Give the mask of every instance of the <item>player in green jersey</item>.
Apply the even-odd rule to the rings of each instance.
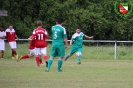
[[[52,31],[51,29],[52,33],[52,41],[53,39],[52,43],[51,56],[48,61],[48,68],[44,71],[49,72],[50,69],[53,62],[53,59],[58,56],[59,57],[60,57],[58,61],[58,65],[57,70],[59,72],[63,71],[61,69],[63,63],[63,59],[65,55],[65,48],[67,48],[68,48],[67,37],[66,31],[64,27],[62,26],[63,22],[63,19],[61,18],[60,17],[57,21],[55,26],[52,26]],[[64,43],[65,40],[65,45]],[[65,46],[66,44],[66,47]]]
[[[83,40],[84,36],[86,38],[92,39],[90,38],[93,38],[93,36],[90,37],[86,35],[82,32],[81,33],[81,29],[79,28],[77,28],[76,31],[75,35],[74,33],[70,41],[70,45],[72,45],[70,52],[68,55],[68,56],[65,57],[64,61],[65,61],[70,57],[76,52],[77,60],[77,64],[81,64],[81,59],[82,53],[83,49],[82,51]]]

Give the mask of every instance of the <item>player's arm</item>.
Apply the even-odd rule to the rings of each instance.
[[[32,34],[28,39],[29,40],[35,40],[36,36],[36,34]]]
[[[43,34],[45,34],[45,38],[48,38],[48,34],[46,30],[45,29],[45,33]]]
[[[73,34],[71,39],[70,42],[70,47],[76,39],[76,34]]]
[[[68,41],[66,31],[65,27],[64,29],[64,39],[66,47],[67,50],[68,47]]]
[[[5,39],[6,36],[0,36],[0,39]]]
[[[35,40],[36,39],[36,35],[37,35],[35,31],[34,29],[32,35],[27,39],[31,40]]]
[[[66,47],[67,50],[68,47],[68,41],[67,43],[68,39],[66,38],[64,38],[65,43]]]
[[[6,37],[4,36],[0,36],[0,39],[4,39]]]
[[[29,40],[33,40],[33,35],[32,35],[27,39]]]
[[[18,39],[19,39],[17,35],[15,33],[15,38]]]
[[[92,39],[93,37],[94,36],[90,36],[84,35],[85,38]]]
[[[73,43],[73,40],[70,40],[70,47]]]
[[[3,36],[0,36],[0,39],[5,39],[6,38],[6,34],[5,32]]]

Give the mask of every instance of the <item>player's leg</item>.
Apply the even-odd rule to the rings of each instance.
[[[30,54],[26,54],[22,56],[20,56],[17,58],[17,62],[23,59],[26,59],[31,57],[31,55]]]
[[[47,47],[45,47],[44,52],[44,60],[47,61],[48,61],[47,51]]]
[[[69,57],[70,57],[74,54],[72,54],[71,53],[67,55],[64,59],[65,62]]]
[[[82,56],[81,52],[77,52],[76,54],[77,58],[77,64],[81,64],[81,54]]]
[[[5,58],[4,57],[4,50],[1,50],[1,59]]]
[[[49,72],[50,69],[52,65],[54,59],[55,58],[51,56],[48,61],[48,65],[46,70],[44,71]]]
[[[63,58],[65,57],[60,57],[58,61],[58,65],[57,70],[58,72],[62,72],[61,68],[63,63]]]
[[[48,62],[47,51],[47,47],[43,48],[41,48],[41,55],[42,53],[46,64],[46,67],[48,67]]]
[[[64,58],[64,62],[65,61],[70,57],[78,50],[77,46],[72,46],[70,50],[70,53]]]
[[[57,46],[56,45],[52,45],[51,54],[51,55],[48,61],[48,66],[46,70],[44,71],[49,72],[50,69],[54,59],[55,56],[56,58],[57,52]]]
[[[65,46],[63,44],[62,46],[58,46],[58,51],[57,49],[58,53],[59,58],[60,57],[58,61],[58,65],[57,70],[58,72],[62,72],[61,68],[63,63],[63,59],[65,55]]]
[[[4,57],[5,44],[5,42],[0,42],[1,43],[0,47],[1,55],[1,59],[5,58]]]
[[[12,42],[9,42],[9,45],[12,51],[12,59],[16,59],[14,57],[14,52],[12,48],[13,44],[12,46]]]
[[[36,56],[36,52],[35,54],[36,50],[34,49],[30,49],[30,57]],[[43,63],[41,57],[41,53],[39,53],[39,62],[42,66]],[[38,52],[40,52],[39,50]],[[36,61],[36,63],[37,63],[37,62]]]
[[[35,54],[35,49],[30,49],[29,52],[30,50],[30,54],[26,54],[22,56],[20,56],[17,58],[17,62],[23,59],[26,59],[34,56]]]
[[[39,56],[39,61],[40,65],[44,65],[43,64],[41,56],[41,53]]]
[[[17,54],[16,50],[17,46],[16,42],[12,42],[13,44],[12,45],[13,53],[17,58]]]
[[[9,42],[10,47],[12,51],[12,59],[16,59],[14,58],[15,54],[17,59],[18,57],[16,50],[17,46],[16,42]]]
[[[77,52],[76,51],[77,60],[77,64],[81,64],[82,54],[82,48],[79,48]]]
[[[40,65],[40,55],[41,51],[40,53],[40,48],[35,48],[35,52],[36,58],[35,56],[36,60],[36,66],[39,67]]]

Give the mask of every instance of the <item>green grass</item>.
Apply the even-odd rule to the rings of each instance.
[[[83,46],[83,56],[81,56],[85,59],[90,59],[105,60],[114,60],[114,45],[104,46],[97,46],[93,45],[95,46]],[[117,46],[117,58],[115,59],[119,60],[117,59],[124,60],[133,60],[133,46]],[[28,46],[30,44],[26,43],[20,43],[19,42],[17,51],[19,55],[23,55],[24,54],[29,53]],[[6,44],[5,57],[6,58],[10,59],[11,57],[11,51],[8,44]],[[51,45],[50,43],[48,46],[47,52],[48,50],[48,56],[50,55]],[[70,50],[71,46],[70,48],[70,45],[68,50],[65,51],[67,51],[66,54],[67,55]],[[75,54],[74,56],[73,54],[72,58],[76,58]]]
[[[11,53],[10,49],[7,43],[6,48],[5,55],[5,59],[0,59],[0,88],[132,88],[133,86],[133,67],[132,50],[131,48],[118,46],[117,51],[118,49],[117,54],[118,57],[115,61],[113,52],[114,50],[113,46],[103,46],[95,47],[97,46],[92,46],[86,47],[88,46],[83,46],[84,51],[83,53],[82,64],[77,66],[76,61],[76,56],[74,55],[66,61],[63,63],[63,67],[62,68],[63,72],[58,72],[56,71],[57,67],[57,58],[55,59],[51,68],[50,72],[45,72],[46,67],[45,66],[41,66],[40,68],[35,67],[35,59],[33,58],[28,59],[17,62],[14,60],[10,59],[11,57]],[[20,54],[22,55],[28,53],[28,44],[26,43],[24,44],[18,44],[18,48],[17,51],[20,56]],[[49,45],[48,49],[48,53],[49,55],[51,45]],[[67,50],[68,54],[69,50]]]
[[[16,60],[8,59],[6,59],[0,60],[0,88],[132,88],[133,86],[133,65],[132,61],[128,60],[91,60],[83,59],[81,65],[77,65],[75,59],[70,59],[64,63],[62,68],[63,72],[58,72],[56,71],[57,65],[57,60],[56,58],[51,68],[50,72],[45,72],[44,70],[46,69],[45,66],[41,66],[40,68],[36,68],[35,66],[35,62],[34,58],[31,59],[23,60],[17,63]]]

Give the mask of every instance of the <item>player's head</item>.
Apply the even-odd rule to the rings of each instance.
[[[11,23],[9,26],[10,31],[11,30],[13,29],[13,25]]]
[[[4,31],[4,26],[0,26],[0,31]]]
[[[56,24],[58,24],[62,25],[63,21],[63,18],[58,18],[56,22]]]
[[[42,26],[42,21],[37,21],[37,26]]]
[[[76,33],[80,34],[79,33],[81,32],[81,28],[79,27],[76,28]]]

